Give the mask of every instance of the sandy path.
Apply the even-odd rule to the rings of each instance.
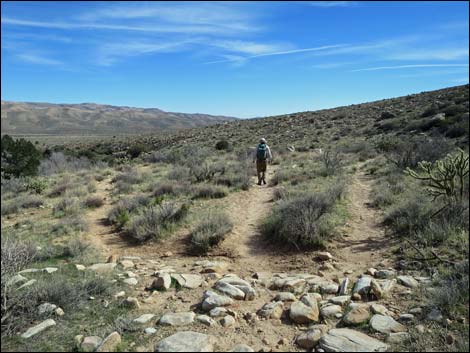
[[[362,165],[360,165],[357,172],[353,175],[348,194],[350,204],[348,211],[350,215],[350,219],[340,230],[342,238],[334,241],[331,245],[339,266],[344,271],[352,271],[357,275],[363,273],[365,269],[376,266],[382,262],[388,264],[387,258],[390,250],[391,240],[386,237],[383,226],[381,224],[382,216],[381,212],[371,206],[371,197],[370,193],[373,185],[373,179],[365,174],[361,169]]]
[[[203,201],[212,203],[229,215],[234,225],[233,230],[219,246],[207,257],[224,259],[231,262],[234,270],[247,275],[259,271],[275,272],[280,271],[299,271],[316,272],[320,264],[313,261],[314,252],[295,253],[268,243],[263,239],[259,228],[263,220],[270,212],[274,204],[273,195],[275,188],[256,185],[256,178],[252,178],[252,187],[247,191],[233,192],[223,199]],[[351,181],[348,195],[350,203],[348,209],[350,220],[339,230],[341,237],[328,244],[328,251],[332,252],[336,260],[336,270],[327,273],[328,277],[341,276],[347,271],[352,271],[351,275],[359,275],[366,269],[387,260],[391,243],[385,236],[381,223],[381,213],[369,206],[373,179],[365,175],[360,166]],[[96,194],[102,197],[105,201],[103,206],[89,212],[87,216],[90,226],[88,237],[93,244],[102,250],[105,257],[113,254],[118,256],[127,255],[140,256],[144,258],[158,257],[168,251],[173,252],[179,262],[190,262],[187,245],[190,229],[181,228],[175,235],[158,244],[150,243],[140,245],[132,244],[124,240],[114,228],[106,223],[106,217],[112,206],[110,202],[111,180],[106,179],[98,183]],[[276,166],[271,166],[268,177],[275,173]]]

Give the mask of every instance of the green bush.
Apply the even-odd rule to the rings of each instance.
[[[218,150],[228,150],[230,149],[230,145],[228,141],[226,140],[221,140],[216,143],[215,148]]]
[[[15,140],[8,135],[1,136],[1,171],[2,177],[7,178],[25,176],[33,176],[37,174],[41,159],[41,154],[32,143],[22,138]]]
[[[210,249],[219,244],[232,229],[233,225],[228,216],[223,213],[212,213],[203,219],[197,226],[191,235],[191,246],[194,253],[201,254],[206,254]]]
[[[33,191],[37,194],[42,194],[44,191],[48,186],[48,184],[46,180],[38,178],[32,178],[27,181],[26,188],[28,190]]]
[[[1,206],[1,215],[6,215],[19,212],[21,209],[36,208],[43,205],[43,200],[39,197],[35,195],[24,195],[26,196],[21,196],[10,201],[6,202],[2,201]]]
[[[274,208],[272,213],[265,221],[262,226],[262,233],[270,240],[274,242],[293,246],[299,250],[322,246],[325,239],[329,236],[331,231],[324,219],[325,215],[331,212],[336,203],[336,201],[342,197],[345,191],[345,184],[340,182],[326,191],[326,192],[308,195],[282,201]]]
[[[111,224],[115,224],[118,228],[122,228],[128,222],[130,218],[130,214],[134,213],[140,208],[150,205],[153,199],[144,195],[139,195],[129,199],[127,198],[119,200],[115,206],[109,211],[107,218]]]
[[[102,197],[92,195],[92,196],[87,197],[84,202],[84,206],[88,208],[96,208],[101,207],[104,203],[104,201]]]
[[[226,196],[227,196],[227,191],[224,189],[220,187],[209,185],[203,185],[197,187],[193,189],[193,199],[206,198],[222,198]]]
[[[164,203],[160,205],[153,206],[143,209],[141,213],[130,219],[130,220],[125,227],[125,233],[135,241],[141,243],[153,239],[158,241],[164,238],[167,234],[168,229],[173,225],[183,219],[187,215],[188,207],[186,204],[181,205],[177,205],[173,203]]]

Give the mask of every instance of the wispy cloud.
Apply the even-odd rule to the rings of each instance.
[[[110,43],[103,45],[99,50],[97,64],[103,66],[109,66],[117,62],[121,58],[156,53],[167,53],[182,50],[187,45],[193,43],[190,41],[184,40],[177,42],[174,41],[170,42],[163,42],[159,43],[151,42],[132,42]]]
[[[270,52],[254,55],[248,56],[244,58],[246,60],[261,57],[270,56],[285,55],[301,53],[319,51],[342,47],[346,45],[344,44],[338,44],[334,45],[329,45],[317,47],[307,48],[296,49],[281,51],[274,52]],[[206,64],[213,64],[218,63],[229,62],[233,60],[227,59],[224,60],[218,60],[214,61],[206,62]]]
[[[6,24],[20,26],[56,29],[69,30],[98,30],[123,31],[138,32],[161,33],[175,33],[198,34],[215,34],[224,35],[233,34],[237,32],[244,31],[253,30],[253,28],[247,28],[242,25],[234,25],[228,24],[222,27],[210,24],[196,25],[158,24],[150,23],[139,25],[129,25],[113,24],[89,22],[80,23],[76,22],[34,21],[11,18],[2,18],[1,20],[2,24]]]
[[[436,49],[411,49],[406,51],[394,53],[390,53],[389,59],[394,60],[458,60],[468,58],[469,54],[468,48],[438,48]]]
[[[447,67],[467,67],[470,65],[468,64],[411,64],[409,65],[404,65],[388,66],[374,67],[366,68],[351,70],[351,72],[369,71],[386,70],[396,70],[400,69],[419,68],[426,68]]]
[[[40,55],[34,54],[28,54],[24,53],[22,54],[17,54],[17,57],[21,60],[29,63],[42,65],[53,66],[63,66],[64,64],[63,62]]]
[[[310,2],[306,2],[311,6],[323,8],[340,7],[347,7],[356,5],[358,3],[355,1],[308,1]]]

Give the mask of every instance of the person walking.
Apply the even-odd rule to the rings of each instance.
[[[265,176],[267,169],[267,162],[272,163],[272,154],[270,148],[267,144],[266,138],[261,138],[257,147],[255,155],[252,163],[256,162],[257,173],[258,179],[258,185],[266,184]]]

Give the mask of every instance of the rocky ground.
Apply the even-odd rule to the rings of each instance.
[[[248,277],[242,278],[232,271],[232,263],[214,260],[204,260],[181,266],[174,266],[175,259],[171,253],[159,260],[133,257],[110,258],[108,263],[99,263],[86,268],[76,263],[77,270],[112,273],[116,280],[127,284],[128,290],[116,293],[113,299],[131,310],[132,316],[127,329],[152,337],[150,346],[140,346],[138,342],[133,343],[136,351],[317,351],[386,351],[395,344],[407,338],[409,328],[422,319],[437,321],[444,320],[438,310],[417,305],[406,310],[405,302],[410,303],[413,291],[429,287],[431,278],[416,277],[400,273],[391,268],[369,268],[358,278],[351,278],[346,271],[342,279],[305,273],[279,273],[257,272]],[[120,335],[116,332],[107,337],[77,335],[76,340],[77,347],[85,351],[107,351],[115,349],[120,342]],[[47,329],[57,329],[54,319],[48,319],[22,333],[22,338],[30,338]],[[32,282],[27,279],[36,271],[47,271],[53,279],[55,268],[23,270],[16,280],[25,287]],[[68,315],[51,303],[44,303],[38,309],[45,314]],[[327,252],[316,253],[315,260],[325,265],[335,263],[333,256]],[[416,329],[425,331],[424,326],[420,325]],[[102,305],[110,305],[105,300]]]

